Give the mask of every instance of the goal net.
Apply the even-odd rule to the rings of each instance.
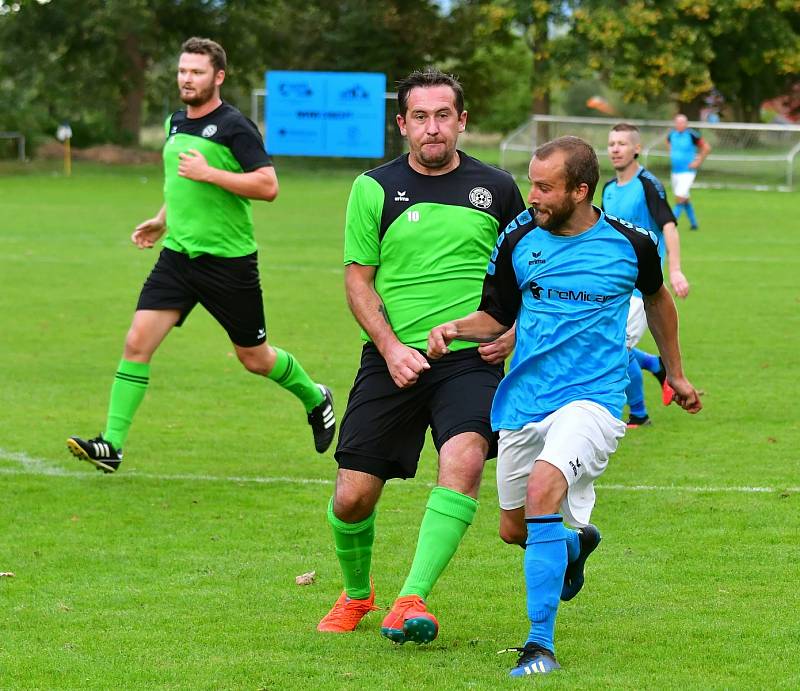
[[[694,187],[792,191],[800,182],[800,125],[690,122],[689,126],[698,129],[712,148],[699,173]],[[519,178],[526,179],[528,165],[532,151],[540,144],[559,136],[574,135],[588,141],[597,151],[601,166],[601,180],[613,176],[606,150],[609,130],[620,119],[543,115],[534,115],[529,120],[507,136],[500,144],[500,165]],[[672,125],[672,121],[658,120],[624,120],[637,126],[641,132],[642,148],[641,163],[668,184],[670,171],[669,158],[666,148],[666,136]]]

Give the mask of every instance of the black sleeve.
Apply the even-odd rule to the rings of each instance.
[[[652,295],[658,291],[664,282],[661,267],[661,260],[658,253],[658,240],[654,233],[634,225],[626,221],[606,216],[607,222],[628,239],[637,257],[638,271],[635,287],[645,295]]]
[[[641,176],[640,179],[644,189],[646,203],[650,214],[661,229],[668,223],[677,223],[671,208],[668,202],[665,190],[662,183],[654,178]]]
[[[616,178],[612,178],[607,181],[603,186],[601,193],[600,208],[605,211],[603,200],[605,191],[608,186],[615,182]]]
[[[515,181],[511,178],[508,188],[508,193],[502,211],[502,216],[500,219],[500,228],[504,229],[521,213],[526,209],[526,207],[519,189]]]
[[[263,140],[259,131],[252,121],[242,115],[237,121],[231,134],[230,149],[242,168],[243,172],[250,172],[259,168],[273,165],[271,158],[265,150]]]
[[[521,296],[512,262],[512,248],[506,230],[498,238],[497,243],[492,253],[484,280],[481,300],[478,310],[486,312],[498,322],[509,327],[516,321],[517,316],[521,302]]]

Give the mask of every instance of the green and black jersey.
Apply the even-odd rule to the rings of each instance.
[[[165,124],[167,138],[163,151],[165,177],[164,196],[166,205],[167,231],[163,246],[193,257],[204,254],[222,257],[239,257],[256,252],[250,200],[227,191],[216,185],[191,180],[178,175],[179,154],[194,149],[200,151],[212,167],[237,173],[248,172],[273,164],[265,150],[262,138],[256,126],[233,106],[223,102],[217,109],[200,118],[188,118],[185,111],[178,111],[168,118]]]
[[[344,262],[377,267],[374,286],[382,299],[393,329],[401,343],[425,350],[430,329],[444,322],[465,316],[478,308],[489,257],[500,233],[525,207],[519,190],[511,175],[502,170],[483,163],[459,151],[460,165],[452,171],[440,176],[422,175],[411,168],[406,154],[360,176],[354,182],[347,207]],[[455,341],[450,350],[476,347],[474,343]],[[362,338],[370,340],[363,331]]]

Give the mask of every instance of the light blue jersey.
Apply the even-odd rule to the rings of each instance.
[[[537,421],[574,400],[589,400],[604,406],[616,417],[621,418],[627,380],[628,355],[625,345],[625,330],[630,297],[635,287],[647,295],[657,292],[663,281],[655,236],[651,232],[608,216],[596,208],[599,217],[595,225],[577,236],[558,236],[536,226],[530,211],[524,212],[501,234],[487,270],[480,308],[501,323],[510,326],[516,321],[516,346],[509,371],[497,390],[492,409],[492,429],[519,429],[531,422]]]
[[[701,139],[700,131],[692,128],[688,128],[679,133],[677,130],[671,130],[667,137],[670,147],[671,169],[673,173],[693,172],[689,165],[697,156],[698,148],[698,144]]]

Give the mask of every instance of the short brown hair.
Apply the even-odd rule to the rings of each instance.
[[[197,37],[192,37],[183,42],[181,49],[181,53],[201,54],[208,55],[215,72],[226,70],[227,60],[225,51],[220,44],[210,39]]]
[[[464,111],[464,96],[463,87],[455,76],[443,72],[437,68],[429,66],[422,70],[415,70],[405,78],[397,82],[398,113],[404,117],[407,111],[408,95],[413,88],[421,87],[448,86],[453,90],[456,110],[459,115]]]
[[[544,161],[557,151],[562,151],[566,154],[564,162],[566,189],[573,190],[582,184],[588,185],[588,199],[591,200],[599,180],[599,164],[595,151],[586,141],[574,136],[563,136],[539,146],[534,152],[534,157]]]
[[[618,123],[611,128],[611,131],[624,132],[631,132],[640,133],[639,129],[636,125],[626,122],[622,122]]]

